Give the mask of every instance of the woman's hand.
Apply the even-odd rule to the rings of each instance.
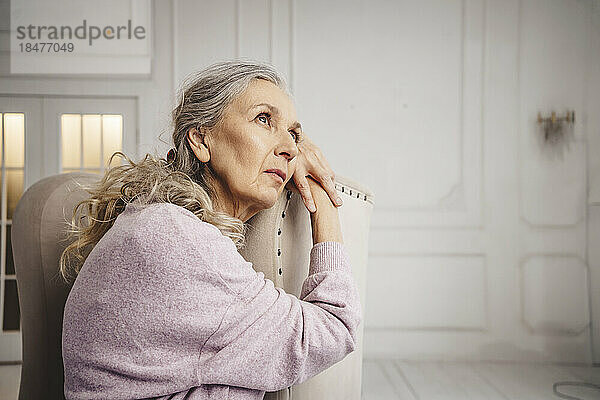
[[[314,202],[307,178],[309,174],[315,181],[319,182],[335,206],[342,206],[341,198],[337,194],[334,184],[335,174],[328,163],[320,149],[304,135],[303,140],[298,143],[299,150],[295,173],[286,186],[287,189],[292,190],[296,189],[301,195],[305,205],[310,212],[315,212],[316,208]]]

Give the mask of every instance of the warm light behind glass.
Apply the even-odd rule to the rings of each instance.
[[[100,155],[101,141],[102,119],[100,115],[83,115],[82,123],[83,133],[83,168],[97,168],[101,167],[101,160]]]
[[[11,167],[24,168],[24,113],[4,113],[4,129],[6,133],[4,137],[5,159],[5,167]]]
[[[114,152],[122,150],[122,129],[123,123],[121,115],[102,115],[103,127],[103,142],[104,154],[103,158],[105,165],[108,165],[110,158]],[[122,159],[118,157],[115,157],[111,166],[119,165]]]
[[[0,142],[2,146],[0,156],[2,163],[2,167],[0,172],[1,210],[6,210],[6,215],[1,215],[3,223],[0,229],[4,246],[4,252],[1,257],[3,268],[0,289],[0,302],[3,311],[2,326],[2,332],[16,331],[20,330],[20,313],[11,241],[11,234],[12,220],[15,208],[23,193],[24,189],[25,149],[25,113],[5,113],[0,115]]]
[[[2,115],[3,120],[4,132],[3,139],[5,176],[6,184],[1,187],[6,191],[7,207],[7,212],[6,219],[11,219],[17,203],[23,194],[24,170],[24,145],[25,117],[23,113],[6,113]]]
[[[84,170],[89,172],[100,173],[103,168],[108,168],[108,162],[113,153],[117,151],[122,151],[123,120],[122,115],[112,114],[62,114],[61,119],[62,159],[63,172]],[[121,158],[115,158],[111,167],[120,164]]]
[[[20,170],[7,170],[6,173],[7,183],[6,187],[7,195],[7,219],[12,219],[13,214],[17,204],[21,197],[23,193],[23,189],[24,173],[22,169]]]
[[[81,115],[77,114],[63,114],[61,118],[62,156],[62,165],[64,169],[74,168],[79,169],[81,162]]]

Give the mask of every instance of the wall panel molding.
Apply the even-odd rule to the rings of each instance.
[[[588,329],[590,324],[588,299],[589,269],[585,260],[577,255],[559,254],[530,254],[522,258],[519,266],[520,278],[521,308],[521,321],[526,330],[533,334],[540,334],[548,336],[578,336]]]
[[[402,256],[370,256],[368,268],[377,270],[379,275],[385,279],[367,280],[367,300],[365,305],[366,325],[370,329],[412,330],[488,331],[489,325],[487,263],[484,254],[417,254]]]
[[[381,204],[374,209],[372,228],[460,228],[483,229],[483,160],[482,156],[483,138],[484,91],[485,45],[485,1],[460,1],[461,13],[460,77],[459,104],[459,139],[457,146],[459,164],[459,174],[454,182],[447,182],[446,192],[436,199],[431,199],[428,205],[418,204],[407,206]]]
[[[590,1],[553,1],[550,5],[544,0],[521,0],[519,4],[518,39],[519,109],[519,177],[520,219],[526,226],[549,228],[572,227],[585,221],[587,166],[584,111],[586,107],[585,89],[586,83],[586,53],[589,49]],[[562,115],[567,109],[576,111],[576,122],[572,136],[567,135],[565,140],[553,145],[544,142],[542,133],[538,128],[536,120],[538,111],[547,116],[552,110]],[[554,27],[551,31],[540,29],[539,24]]]

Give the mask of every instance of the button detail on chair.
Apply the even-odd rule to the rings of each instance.
[[[311,221],[302,197],[295,193],[289,199],[290,193],[283,191],[273,208],[264,210],[253,217],[248,223],[254,228],[248,231],[247,246],[240,251],[247,261],[252,263],[257,272],[263,272],[266,278],[271,280],[274,286],[283,289],[288,293],[298,296],[304,279],[308,276],[311,250],[314,246],[311,233]],[[374,195],[366,186],[339,175],[334,182],[336,192],[343,199],[344,205],[338,209],[340,222],[343,233],[344,245],[349,251],[353,264],[352,273],[363,300],[365,295],[366,271],[368,248],[369,221],[373,208]],[[293,385],[289,390],[285,389],[265,394],[264,400],[275,400],[290,399],[299,400],[326,399],[361,400],[361,371],[363,334],[361,329],[355,352],[324,373],[319,374],[300,384]],[[287,268],[284,276],[284,267]]]

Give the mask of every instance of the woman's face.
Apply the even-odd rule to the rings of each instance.
[[[253,79],[246,90],[231,102],[224,111],[222,122],[208,131],[203,139],[194,128],[188,134],[190,144],[200,161],[206,162],[208,158],[216,174],[217,180],[214,184],[217,194],[216,204],[218,209],[245,221],[261,210],[272,207],[289,179],[294,174],[298,151],[296,142],[301,132],[294,105],[289,96],[273,83],[260,79]],[[265,171],[275,169],[281,170],[286,177],[282,179],[275,173]]]

